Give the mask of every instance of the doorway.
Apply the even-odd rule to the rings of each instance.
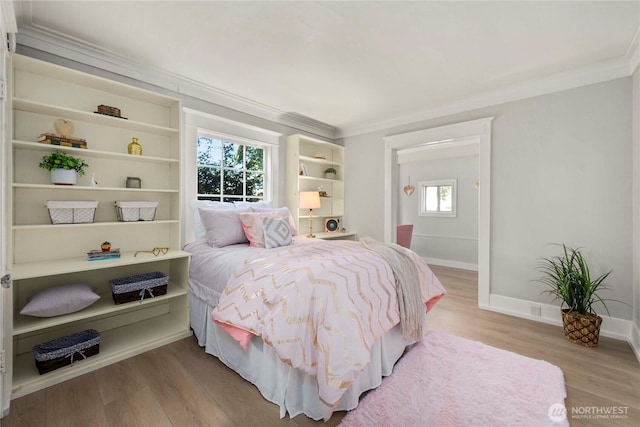
[[[398,221],[396,208],[399,199],[398,164],[398,151],[441,143],[477,138],[479,142],[478,232],[478,306],[483,307],[489,307],[490,285],[490,219],[491,161],[491,126],[493,117],[480,119],[406,133],[385,137],[385,181],[384,222],[384,237],[387,242],[395,241],[395,227]]]

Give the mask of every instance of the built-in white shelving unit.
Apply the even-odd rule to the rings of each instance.
[[[8,150],[10,185],[9,192],[9,270],[12,278],[11,293],[4,307],[11,316],[7,316],[7,387],[15,398],[190,335],[187,290],[189,254],[180,249],[180,181],[182,164],[181,129],[181,106],[179,100],[109,80],[19,55],[12,55],[9,75],[11,144]],[[101,335],[100,351],[97,355],[39,376],[31,349],[39,343],[89,328],[97,329]],[[96,287],[102,299],[79,312],[48,318],[29,317],[18,314],[29,297],[44,289],[71,283],[86,283]],[[170,277],[167,294],[137,302],[115,305],[108,280],[160,270]],[[49,171],[37,167],[42,156],[56,150],[66,152],[83,159],[91,166],[75,186],[50,185]],[[44,203],[48,200],[98,200],[94,223],[52,225]],[[73,136],[87,140],[88,149],[54,146],[37,142],[41,133],[54,133],[53,122],[59,118],[72,121],[75,128]],[[130,201],[158,201],[155,221],[117,222],[115,200]],[[119,259],[88,261],[86,254],[107,239],[123,254]],[[94,113],[100,103],[121,109],[122,118]],[[143,156],[128,155],[126,148],[135,136],[143,147]],[[142,189],[125,188],[127,176],[141,177]],[[133,253],[155,247],[169,247],[167,254]],[[92,173],[99,185],[90,186]]]
[[[287,204],[297,224],[301,234],[307,234],[309,225],[309,212],[305,209],[299,209],[299,192],[304,191],[318,191],[320,188],[327,193],[327,197],[321,197],[321,208],[313,210],[312,222],[314,234],[319,238],[355,238],[355,231],[324,233],[324,223],[326,218],[334,218],[339,220],[341,228],[345,227],[344,206],[344,147],[333,143],[302,135],[296,134],[287,137],[287,170],[286,174]],[[325,177],[325,172],[329,167],[336,170],[336,176],[330,179]]]

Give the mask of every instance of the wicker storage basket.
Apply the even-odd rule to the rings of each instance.
[[[95,211],[98,205],[98,201],[47,201],[45,204],[49,211],[51,222],[53,224],[65,224],[88,223],[94,223]]]
[[[153,221],[155,217],[155,212],[159,202],[151,201],[116,201],[115,204],[116,212],[118,221],[124,222],[137,221]]]
[[[577,344],[590,347],[595,347],[598,343],[600,327],[603,319],[599,316],[591,314],[582,314],[575,312],[571,312],[567,309],[562,309],[562,315],[565,335],[567,339]]]
[[[72,365],[75,361],[82,360],[99,353],[100,335],[95,329],[89,329],[77,333],[61,337],[35,346],[32,351],[34,356],[37,369],[41,375],[67,365]]]
[[[115,279],[110,281],[113,297],[115,304],[120,304],[135,301],[141,301],[147,297],[153,297],[166,294],[169,277],[161,272],[153,272],[144,274]]]

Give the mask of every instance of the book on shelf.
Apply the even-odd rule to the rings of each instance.
[[[43,133],[38,137],[38,142],[46,144],[62,146],[87,149],[87,143],[85,139],[78,138],[64,137],[51,133]]]
[[[89,261],[100,260],[113,259],[120,258],[120,249],[113,249],[108,251],[98,250],[92,250],[86,253]]]

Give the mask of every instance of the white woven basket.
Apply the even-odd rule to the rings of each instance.
[[[50,217],[52,224],[66,224],[89,223],[94,223],[95,211],[98,205],[98,201],[47,201],[44,205],[48,208]]]

